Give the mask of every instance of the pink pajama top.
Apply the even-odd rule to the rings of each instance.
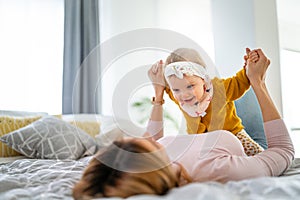
[[[232,180],[239,180],[258,177],[269,176],[277,176],[283,173],[290,165],[294,157],[294,148],[287,129],[282,119],[279,119],[267,122],[264,125],[266,136],[268,143],[268,149],[254,156],[247,156],[244,152],[242,144],[234,135],[227,131],[221,130],[205,133],[203,134],[168,136],[161,138],[158,142],[165,146],[167,153],[172,161],[176,161],[182,164],[195,182],[210,181],[226,182]]]

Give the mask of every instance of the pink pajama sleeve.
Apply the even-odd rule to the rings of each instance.
[[[289,167],[291,163],[294,158],[294,147],[285,124],[282,119],[272,120],[264,124],[266,136],[268,143],[268,149],[254,156],[247,157],[231,155],[232,156],[225,156],[223,162],[227,162],[227,167],[223,169],[225,174],[227,178],[222,181],[237,180],[265,176],[277,176],[281,174]]]

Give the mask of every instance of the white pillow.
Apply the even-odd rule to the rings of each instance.
[[[139,127],[134,124],[129,120],[111,116],[107,116],[98,114],[68,114],[66,115],[62,115],[62,119],[69,122],[72,121],[79,121],[84,122],[82,121],[98,122],[100,125],[100,133],[96,135],[95,134],[95,139],[99,148],[109,146],[113,141],[121,139],[124,137],[140,137],[145,133],[146,129],[146,128]]]
[[[49,114],[45,112],[32,112],[24,111],[8,110],[0,110],[0,116],[14,116],[21,117],[36,116],[45,116]]]
[[[100,148],[103,147],[110,145],[113,141],[120,139],[124,137],[142,137],[146,130],[146,128],[139,127],[135,125],[135,124],[128,120],[114,117],[110,116],[101,116],[101,129],[100,134],[95,136],[98,145]]]

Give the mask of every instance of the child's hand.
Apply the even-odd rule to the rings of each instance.
[[[155,87],[160,87],[164,88],[166,84],[165,85],[163,62],[161,59],[160,61],[155,63],[148,71],[148,75],[152,83]]]
[[[254,51],[250,51],[248,56],[248,60],[251,62],[256,63],[259,59],[259,55],[257,51],[258,50],[252,50]]]
[[[259,59],[259,55],[257,51],[255,50],[252,51],[248,48],[246,48],[246,55],[244,55],[244,59],[245,63],[244,61],[244,66],[243,66],[245,69],[248,63],[248,61],[251,62],[256,63]]]
[[[248,48],[246,48],[246,55],[244,55],[244,66],[242,67],[246,68],[247,64],[247,59],[248,61],[249,54],[251,50]]]

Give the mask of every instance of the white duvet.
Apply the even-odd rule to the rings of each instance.
[[[31,199],[35,200],[48,199],[72,199],[71,193],[74,183],[80,179],[81,174],[91,157],[87,157],[76,161],[75,160],[65,161],[34,159],[20,159],[15,161],[0,165],[0,199],[6,200],[15,199]],[[186,200],[190,199],[201,200],[207,200],[211,199],[216,200],[253,199],[257,200],[264,199],[274,200],[278,199],[282,200],[287,199],[300,199],[300,158],[295,160],[290,169],[282,177],[267,177],[254,179],[250,179],[236,182],[229,182],[225,184],[215,183],[217,182],[196,183],[190,184],[183,187],[173,189],[166,196],[144,195],[139,195],[127,198],[131,200],[150,200],[167,199]],[[119,198],[108,198],[111,200],[121,199]]]

